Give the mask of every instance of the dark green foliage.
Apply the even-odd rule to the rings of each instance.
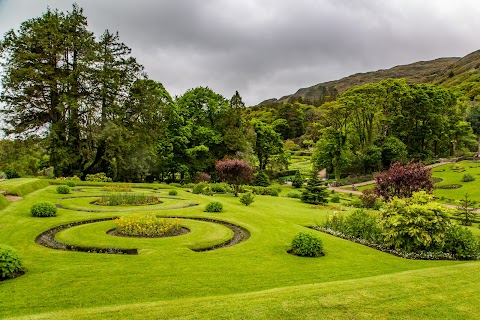
[[[252,182],[252,185],[257,186],[268,187],[270,184],[270,179],[268,175],[267,175],[265,171],[259,171],[255,176],[255,177]]]
[[[307,257],[318,257],[323,255],[323,244],[322,240],[318,237],[314,235],[305,232],[301,232],[294,236],[291,245],[291,249],[292,253],[298,256]]]
[[[54,203],[45,201],[41,201],[43,202],[38,202],[33,205],[30,210],[32,216],[37,217],[52,217],[56,216],[57,210],[57,208]]]
[[[256,154],[259,161],[259,166],[260,170],[265,170],[267,164],[272,156],[276,154],[280,153],[283,147],[283,143],[281,138],[279,134],[275,131],[273,127],[263,122],[259,121],[255,121],[253,124],[256,135],[256,142],[254,148]]]
[[[461,221],[461,224],[465,226],[471,226],[473,221],[475,220],[476,213],[474,208],[473,207],[474,203],[469,198],[469,196],[467,192],[460,202],[462,206],[458,207],[459,212],[458,212],[457,216],[459,216]]]
[[[475,177],[471,174],[468,173],[464,174],[464,175],[462,179],[462,182],[470,182],[475,180]]]
[[[340,203],[340,196],[336,193],[335,193],[331,195],[330,198],[330,202],[335,203]]]
[[[233,191],[231,187],[228,184],[224,183],[214,183],[210,185],[213,193],[217,193],[221,194],[230,193]]]
[[[222,212],[223,210],[223,205],[221,202],[217,202],[215,201],[207,204],[204,211],[207,212]]]
[[[343,234],[349,237],[359,238],[374,242],[382,242],[382,230],[378,224],[378,218],[363,210],[357,210],[348,215],[341,215],[335,214],[327,218],[327,219],[322,225],[323,228],[334,230]]]
[[[0,245],[0,279],[4,279],[13,276],[17,273],[22,270],[22,263],[20,258],[16,251],[12,248],[4,245]]]
[[[301,188],[303,186],[304,180],[300,172],[301,171],[297,171],[292,181],[292,186],[296,188]]]
[[[67,181],[66,184],[68,187],[75,187],[76,186],[75,182],[71,181]]]
[[[168,194],[171,196],[175,196],[179,193],[175,190],[170,190]]]
[[[461,228],[463,227],[453,225],[446,233],[445,242],[444,246],[443,251],[448,252],[453,254],[458,257],[456,258],[468,260],[473,259],[478,259],[480,255],[480,243],[478,238],[474,237],[471,231],[466,228]]]
[[[457,189],[463,187],[463,185],[459,184],[449,184],[445,185],[441,185],[435,187],[438,189]]]
[[[279,196],[279,192],[275,189],[272,189],[270,195],[273,196],[278,197]]]
[[[69,194],[70,192],[70,187],[67,185],[59,185],[58,187],[57,185],[56,191],[57,193],[62,194]]]
[[[301,201],[306,203],[318,205],[319,204],[324,204],[328,202],[328,194],[327,187],[321,185],[322,183],[315,175],[309,180],[307,184],[306,189],[302,194]]]
[[[243,194],[240,198],[240,202],[245,205],[248,206],[254,202],[254,197],[255,197],[253,193],[247,192],[249,193]]]
[[[20,176],[15,169],[6,168],[2,170],[5,174],[7,179],[21,178],[20,177]]]
[[[277,195],[281,192],[281,188],[278,186],[273,186],[269,187],[250,187],[249,190],[256,195]]]

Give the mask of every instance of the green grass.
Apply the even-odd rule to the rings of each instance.
[[[17,179],[12,179],[0,182],[0,190],[4,190],[8,194],[22,197],[34,191],[39,189],[44,188],[49,185],[48,181],[40,179],[32,178],[15,178]]]
[[[469,197],[472,201],[480,202],[480,163],[471,161],[463,161],[456,164],[447,164],[432,169],[432,176],[443,179],[442,181],[436,184],[436,186],[455,184],[459,184],[463,187],[456,189],[435,189],[434,194],[438,200],[444,198],[443,202],[454,204],[456,204],[455,201],[464,198],[465,194],[468,193]],[[467,182],[462,182],[463,175],[467,173],[472,174],[476,179],[475,181]],[[463,169],[453,170],[455,165],[457,165]]]
[[[6,208],[9,203],[5,196],[2,194],[0,194],[0,210],[1,210],[5,208]]]
[[[289,166],[289,170],[299,170],[303,176],[310,176],[313,169],[313,168],[312,164],[310,160],[310,156],[291,156],[291,158]]]
[[[139,249],[139,256],[95,254],[52,250],[35,244],[35,237],[45,230],[65,223],[90,219],[132,215],[134,207],[112,212],[84,212],[59,208],[57,217],[41,219],[31,217],[28,212],[31,205],[40,200],[89,208],[90,198],[63,199],[64,195],[55,194],[55,185],[33,192],[0,211],[0,242],[14,247],[23,259],[27,272],[24,276],[0,283],[0,318],[59,319],[172,319],[318,319],[451,318],[474,319],[480,317],[480,307],[477,296],[480,262],[436,261],[418,261],[402,259],[367,247],[308,229],[303,227],[322,220],[333,211],[318,209],[294,199],[283,197],[257,196],[254,203],[247,207],[231,195],[216,195],[212,197],[192,194],[179,188],[177,197],[187,200],[169,199],[172,206],[195,201],[199,206],[175,209],[160,210],[162,205],[135,207],[135,214],[155,213],[169,216],[202,217],[222,220],[242,226],[250,231],[252,237],[238,245],[206,252],[194,252],[190,248],[198,248],[220,243],[231,236],[231,231],[223,226],[207,222],[183,219],[181,224],[191,229],[189,234],[161,239],[132,239],[107,235],[106,231],[114,227],[114,221],[99,222],[66,229],[57,235],[57,239],[77,245],[115,246]],[[300,258],[287,253],[292,239],[299,231],[314,232],[320,236],[324,244],[325,258]],[[213,199],[225,205],[222,213],[205,213],[202,208]],[[71,195],[99,196],[99,188],[86,188]]]

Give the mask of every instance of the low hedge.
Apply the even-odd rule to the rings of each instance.
[[[18,196],[22,197],[34,191],[47,187],[50,183],[48,181],[39,179],[34,179],[36,180],[31,181],[8,188],[5,190],[7,194],[12,195]]]

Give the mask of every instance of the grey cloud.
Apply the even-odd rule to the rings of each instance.
[[[121,40],[133,48],[133,53],[144,66],[151,78],[162,82],[172,95],[179,95],[189,88],[207,85],[228,98],[238,89],[249,106],[265,99],[292,93],[299,88],[357,73],[446,56],[461,56],[478,49],[476,32],[480,26],[480,9],[475,0],[430,0],[426,1],[404,0],[381,1],[377,0],[350,1],[346,0],[280,0],[246,1],[223,0],[186,0],[168,1],[140,0],[136,1],[102,0],[78,0],[78,4],[83,7],[91,28],[98,35],[107,29],[120,32]],[[48,6],[68,11],[72,2],[59,0],[44,1],[0,0],[0,33],[10,28],[17,28],[20,22],[29,17],[39,16]]]

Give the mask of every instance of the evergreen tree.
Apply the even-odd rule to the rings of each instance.
[[[304,181],[302,176],[300,172],[300,171],[297,170],[295,175],[292,181],[292,186],[294,186],[296,188],[301,188],[303,185]]]
[[[318,205],[319,204],[323,204],[328,202],[328,196],[327,187],[323,185],[322,181],[318,178],[316,172],[314,173],[307,183],[306,190],[302,194],[301,201],[306,203]]]

